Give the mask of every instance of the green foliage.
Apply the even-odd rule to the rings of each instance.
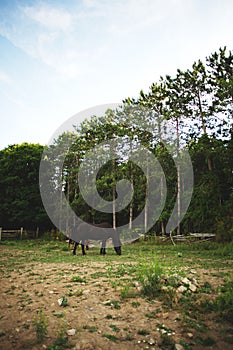
[[[68,301],[66,297],[64,296],[61,297],[61,302],[60,306],[64,307],[68,306]]]
[[[56,330],[56,339],[52,345],[48,346],[48,350],[60,350],[72,348],[74,347],[74,344],[71,344],[67,335],[67,323],[64,319],[58,326]]]
[[[118,333],[120,330],[120,328],[113,324],[109,326],[114,332]]]
[[[137,333],[139,335],[148,335],[151,333],[145,329],[139,329]]]
[[[33,325],[35,328],[37,340],[40,344],[44,339],[45,337],[48,333],[48,317],[46,316],[45,315],[42,309],[41,309],[37,311],[37,315],[33,318]]]
[[[221,290],[220,294],[217,298],[216,302],[217,308],[221,315],[221,318],[226,321],[232,324],[233,324],[233,278],[225,283],[224,287],[221,288]]]
[[[120,290],[120,295],[122,299],[125,299],[132,298],[136,297],[137,294],[135,290],[132,286],[126,285],[124,285]]]
[[[114,335],[110,334],[103,334],[103,338],[104,337],[114,342],[117,342],[118,338]]]
[[[159,295],[161,290],[161,275],[163,274],[163,270],[159,264],[158,261],[154,261],[150,264],[146,263],[142,263],[138,265],[137,272],[137,277],[140,282],[142,286],[142,291],[143,295],[150,297],[155,297]]]
[[[38,226],[43,229],[45,227],[51,225],[43,206],[40,195],[39,184],[39,166],[44,147],[40,145],[24,143],[20,145],[11,145],[0,152],[0,222],[2,227],[7,228],[22,227],[31,229]]]
[[[173,339],[172,339],[170,335],[169,337],[167,334],[162,334],[161,337],[161,343],[159,344],[162,350],[163,349],[170,349],[170,350],[174,349],[175,343]]]
[[[106,306],[113,306],[114,308],[115,309],[119,309],[117,310],[121,309],[121,307],[119,303],[119,301],[115,300],[114,301],[110,301],[105,303]]]
[[[76,275],[78,276],[73,276],[71,277],[71,281],[74,282],[85,283],[86,281],[87,280],[83,277]]]

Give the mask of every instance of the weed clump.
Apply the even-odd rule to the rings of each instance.
[[[162,285],[161,282],[162,277],[163,273],[163,269],[159,266],[158,262],[154,261],[151,265],[145,264],[139,264],[138,266],[137,273],[137,277],[142,287],[142,293],[143,295],[151,298],[156,297],[160,294]]]
[[[35,316],[33,320],[33,324],[35,328],[37,340],[40,344],[44,339],[45,337],[48,333],[48,317],[44,315],[44,313],[42,309],[41,309],[37,311],[37,315]]]

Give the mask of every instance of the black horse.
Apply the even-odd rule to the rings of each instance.
[[[78,227],[77,231],[75,234],[75,243],[73,251],[73,254],[76,255],[76,251],[77,247],[81,241],[82,253],[84,255],[85,255],[84,242],[87,240],[98,240],[102,241],[102,245],[100,251],[101,256],[106,254],[106,243],[107,239],[111,238],[116,252],[119,255],[121,255],[121,243],[119,235],[116,230],[112,228],[112,227],[109,223],[105,222],[106,223],[96,224],[91,224],[81,223]]]

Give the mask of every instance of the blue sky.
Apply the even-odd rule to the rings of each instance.
[[[46,144],[56,129],[69,118],[78,112],[96,105],[118,102],[127,97],[137,97],[141,89],[148,91],[150,85],[158,80],[161,75],[169,74],[174,75],[177,68],[184,69],[189,68],[194,61],[200,58],[204,59],[213,52],[226,45],[229,50],[233,50],[233,0],[227,0],[69,0],[65,1],[57,0],[44,1],[30,0],[0,0],[0,116],[1,120],[0,149],[14,143],[29,142]]]

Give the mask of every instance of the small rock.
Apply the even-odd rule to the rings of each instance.
[[[74,336],[76,334],[76,330],[74,329],[71,329],[67,330],[67,335],[72,336]]]
[[[191,333],[187,333],[187,335],[189,338],[193,338],[193,334]]]
[[[187,285],[188,284],[189,285],[190,284],[190,280],[189,279],[185,277],[185,278],[182,279],[182,283]]]
[[[61,306],[63,301],[63,298],[59,298],[61,299],[58,299],[58,303],[60,307]]]
[[[53,294],[55,292],[53,291],[49,291],[49,294]]]
[[[184,347],[183,346],[179,344],[175,344],[175,350],[184,350]]]
[[[198,286],[198,282],[194,277],[193,280],[193,285],[194,283],[197,287]]]
[[[155,340],[152,338],[150,338],[148,342],[149,345],[155,345]]]
[[[196,292],[197,288],[194,284],[190,284],[189,287],[189,288],[192,292]]]
[[[192,270],[191,268],[190,273],[194,274],[198,273],[193,269]]]
[[[187,292],[187,288],[185,286],[181,285],[181,286],[177,288],[177,291],[181,293],[185,292],[186,290]]]
[[[168,290],[168,286],[162,286],[161,289],[162,291],[167,292]]]
[[[15,331],[19,333],[20,331],[20,329],[19,328],[15,328]]]
[[[91,292],[90,291],[88,288],[87,290],[83,290],[82,292],[83,294],[87,294]]]

